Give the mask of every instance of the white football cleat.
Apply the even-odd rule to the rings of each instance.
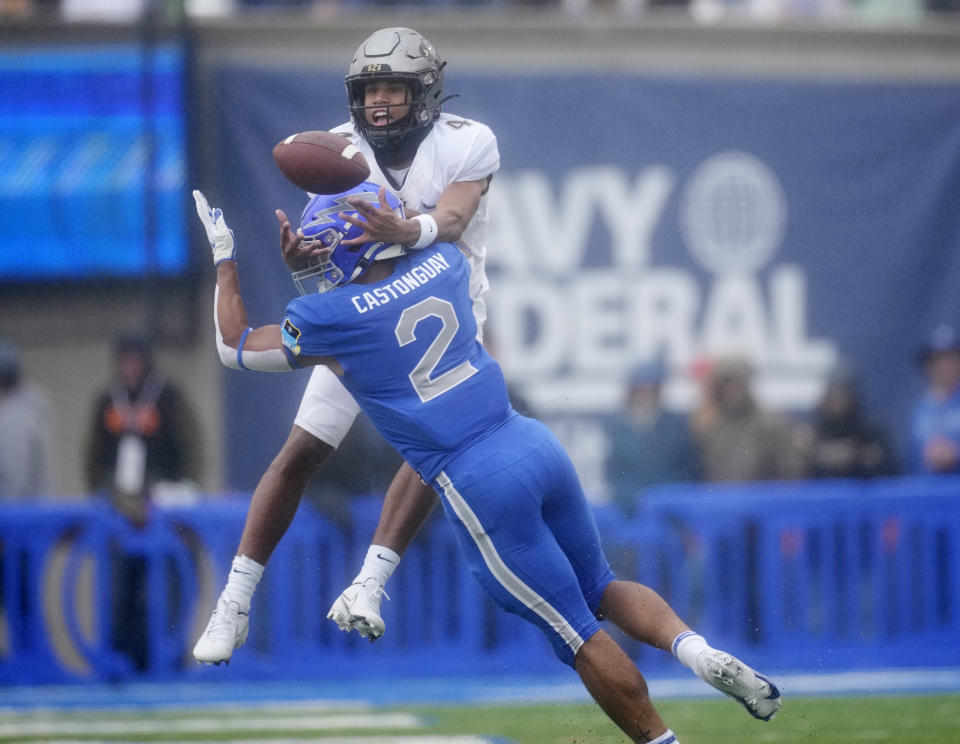
[[[249,629],[249,613],[241,611],[239,603],[231,599],[230,595],[225,590],[218,600],[217,605],[205,630],[194,646],[193,655],[198,662],[209,664],[229,663],[233,650],[245,643]]]
[[[697,666],[701,677],[712,686],[739,701],[752,716],[760,720],[769,721],[779,712],[782,704],[778,688],[771,681],[728,653],[714,649],[701,651],[697,659]]]
[[[375,579],[367,579],[364,583],[356,582],[343,591],[331,607],[326,617],[332,620],[344,631],[356,630],[360,635],[375,641],[385,633],[385,624],[380,614],[381,597],[387,596],[381,584]]]

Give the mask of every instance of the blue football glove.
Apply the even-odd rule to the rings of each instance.
[[[198,190],[194,190],[193,195],[196,203],[197,213],[204,226],[212,251],[215,266],[226,260],[236,260],[236,251],[233,231],[226,225],[222,211],[218,208],[211,208],[204,194]]]

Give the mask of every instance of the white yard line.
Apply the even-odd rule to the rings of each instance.
[[[580,682],[570,675],[528,678],[520,675],[497,679],[468,677],[454,684],[444,679],[389,679],[372,688],[369,682],[353,680],[334,685],[323,683],[248,683],[219,687],[189,683],[142,683],[117,686],[99,684],[3,687],[0,716],[35,711],[125,711],[133,712],[164,711],[202,713],[233,710],[249,713],[272,709],[306,712],[353,712],[388,705],[393,707],[453,703],[466,705],[519,702],[578,702],[591,700]],[[783,694],[851,694],[960,692],[960,668],[902,668],[808,673],[771,669],[762,670],[776,681]],[[678,671],[678,676],[647,679],[651,694],[657,700],[710,697],[718,693],[691,674]]]
[[[0,736],[16,736],[149,735],[162,735],[166,733],[199,733],[242,732],[249,734],[259,731],[317,731],[339,729],[418,728],[424,725],[420,717],[405,713],[370,713],[366,714],[288,715],[245,717],[191,717],[140,719],[101,719],[85,716],[81,719],[0,721]]]
[[[309,741],[323,741],[332,744],[510,744],[510,741],[500,738],[493,739],[477,736],[416,735],[418,736],[380,736],[376,737],[360,736],[343,736],[333,739],[274,738],[270,739],[242,739],[243,744],[304,744]],[[59,739],[55,740],[45,740],[36,744],[140,744],[135,742],[121,741],[112,739],[108,742],[99,742],[88,739]],[[187,741],[179,740],[161,741],[151,740],[151,744],[211,744],[211,740],[201,740]]]
[[[237,710],[261,713],[266,715],[299,712],[321,713],[350,711],[356,713],[373,710],[375,706],[370,702],[361,700],[306,699],[289,701],[277,700],[195,701],[150,703],[146,702],[120,703],[109,705],[41,705],[28,707],[0,705],[0,720],[7,716],[24,715],[26,710],[32,715],[43,713],[53,715],[69,712],[101,714],[116,714],[129,713],[152,714],[168,712],[179,714],[187,712],[193,715],[227,713]]]

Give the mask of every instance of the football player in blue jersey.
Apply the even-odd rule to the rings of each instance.
[[[300,228],[317,249],[315,266],[296,277],[303,295],[289,303],[282,324],[254,328],[248,325],[238,279],[234,238],[219,209],[211,209],[201,192],[193,192],[218,266],[215,306],[216,341],[222,362],[231,368],[280,371],[322,364],[334,371],[378,429],[422,479],[436,490],[473,575],[498,605],[540,627],[561,660],[574,668],[597,703],[634,742],[676,742],[650,701],[643,675],[597,620],[609,619],[632,637],[673,653],[705,681],[736,699],[756,718],[770,720],[782,705],[776,685],[731,655],[711,647],[682,621],[659,595],[638,583],[615,580],[604,556],[594,522],[576,472],[561,445],[541,422],[517,414],[510,405],[501,369],[478,342],[469,286],[471,271],[460,246],[439,242],[424,250],[409,251],[397,243],[361,242],[363,217],[359,212],[343,212],[343,195],[314,197],[304,211]],[[372,183],[349,192],[398,214],[402,206]]]

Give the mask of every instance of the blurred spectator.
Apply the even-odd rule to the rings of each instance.
[[[693,19],[701,23],[713,23],[729,18],[739,18],[768,23],[794,19],[820,19],[827,20],[842,17],[847,13],[853,0],[690,0],[690,12]],[[903,0],[908,3],[914,0]]]
[[[99,396],[94,410],[87,456],[87,484],[92,492],[108,495],[115,509],[138,529],[148,522],[151,498],[166,484],[194,480],[198,464],[193,418],[178,390],[164,381],[154,367],[152,347],[146,338],[136,335],[122,335],[114,344],[112,381]],[[135,670],[144,671],[150,667],[148,636],[148,580],[146,559],[141,555],[127,553],[120,538],[111,548],[112,558],[112,646],[129,658]],[[175,572],[170,572],[171,586],[167,589],[173,603],[180,601]]]
[[[232,15],[237,9],[238,3],[234,0],[185,0],[183,9],[188,16],[195,17],[224,17]],[[176,18],[180,15],[176,13],[170,14],[168,10],[168,14]]]
[[[926,379],[926,391],[913,409],[910,436],[910,454],[909,463],[911,472],[929,474],[960,473],[960,332],[951,325],[941,324],[932,331],[921,348],[918,359]]]
[[[243,8],[272,9],[307,8],[313,4],[315,0],[239,0],[239,5]]]
[[[897,467],[889,437],[881,427],[869,418],[864,410],[858,379],[851,365],[840,363],[832,372],[820,401],[815,410],[804,444],[807,460],[808,476],[816,478],[867,478],[894,475]]]
[[[0,18],[28,18],[34,13],[34,3],[30,0],[0,0]]]
[[[705,479],[711,481],[751,481],[802,478],[804,474],[804,464],[792,424],[779,414],[762,409],[755,400],[752,389],[752,369],[747,361],[736,358],[718,360],[706,375],[702,404],[694,417],[694,430],[701,448]]]
[[[919,20],[923,16],[925,0],[855,0],[851,4],[859,17],[867,21],[886,22],[898,22]]]
[[[686,416],[665,410],[662,405],[661,391],[665,376],[664,365],[657,361],[639,364],[630,372],[624,409],[609,421],[607,429],[609,449],[605,464],[605,476],[611,491],[611,498],[627,516],[634,516],[638,492],[648,486],[660,483],[684,482],[699,479],[701,472],[699,452],[693,439]]]
[[[50,496],[54,490],[54,467],[52,409],[44,392],[22,381],[22,365],[19,350],[10,340],[0,338],[0,499],[22,499],[27,497]]]
[[[142,526],[146,520],[151,491],[159,484],[196,481],[199,467],[195,420],[179,391],[164,380],[154,366],[152,346],[146,338],[138,335],[122,335],[115,341],[113,352],[113,379],[98,397],[91,422],[86,461],[87,486],[91,492],[110,495],[114,506],[136,526]]]
[[[887,23],[898,23],[918,21],[927,13],[959,10],[960,0],[689,0],[690,15],[697,22],[708,24],[732,18],[768,23],[788,22],[793,20],[838,21],[846,19],[860,19],[868,22]]]
[[[116,23],[123,24],[136,23],[147,19],[160,20],[164,19],[173,20],[180,18],[183,13],[198,17],[223,16],[231,14],[235,8],[235,0],[59,0],[60,15],[66,22],[95,23]],[[34,0],[34,2],[49,2],[49,0]]]
[[[145,10],[148,4],[148,0],[127,0],[120,2],[113,0],[61,0],[61,14],[65,21],[72,22],[108,22],[129,23],[137,21]]]

